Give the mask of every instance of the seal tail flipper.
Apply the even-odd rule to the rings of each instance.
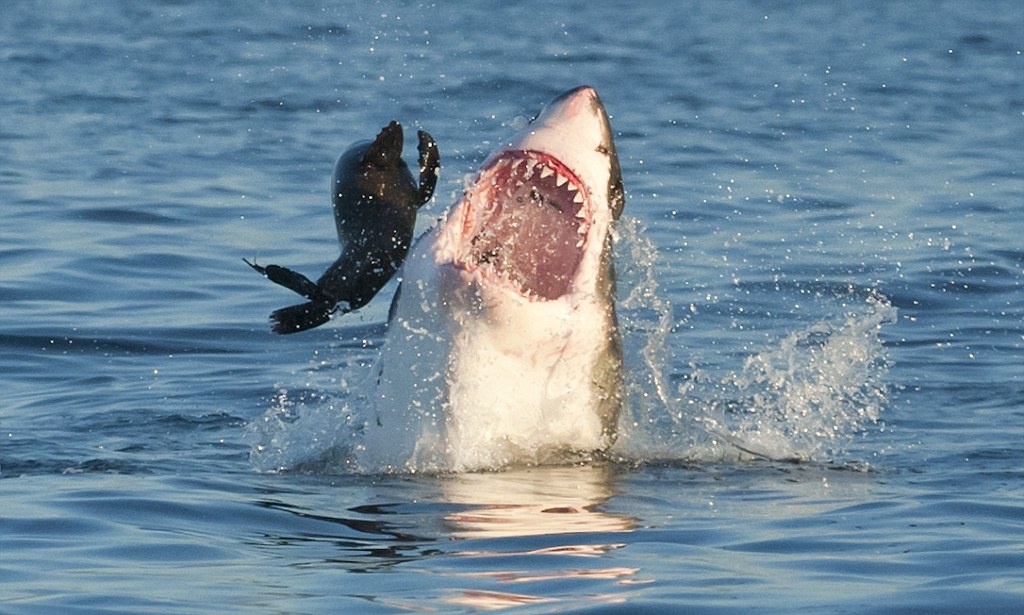
[[[307,298],[315,300],[319,298],[320,292],[316,284],[301,274],[287,268],[275,265],[260,266],[243,258],[243,261],[259,273],[265,276],[273,282]]]
[[[336,308],[330,303],[319,301],[312,301],[275,310],[270,317],[272,323],[272,332],[280,334],[292,334],[317,327],[329,321]]]
[[[440,160],[436,142],[430,134],[421,130],[417,132],[419,141],[418,146],[420,170],[419,179],[418,197],[421,204],[425,203],[432,197],[438,178],[440,167]]]

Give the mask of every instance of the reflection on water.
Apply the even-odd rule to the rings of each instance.
[[[340,477],[331,489],[322,489],[314,479],[312,490],[296,484],[302,477],[290,476],[285,489],[268,489],[257,508],[271,513],[252,522],[260,530],[255,542],[260,549],[291,562],[295,558],[284,553],[297,550],[304,556],[291,566],[296,569],[339,569],[356,573],[403,572],[403,587],[389,589],[374,597],[374,603],[420,612],[428,602],[463,609],[486,610],[528,605],[556,606],[563,601],[603,604],[625,600],[631,587],[648,582],[618,557],[635,525],[633,518],[602,510],[615,493],[616,468],[599,466],[517,468],[503,472],[430,476]]]
[[[494,610],[516,606],[549,602],[554,602],[550,598],[505,592],[478,590],[467,590],[456,596],[445,601],[450,603],[482,610]]]
[[[443,485],[443,497],[449,503],[467,505],[465,509],[444,517],[453,536],[459,538],[485,538],[558,534],[631,531],[633,523],[629,518],[601,511],[599,507],[613,495],[610,483],[612,473],[605,466],[527,468],[497,473],[460,474],[447,477]]]
[[[472,540],[474,547],[458,551],[457,555],[478,560],[471,570],[458,572],[456,576],[514,585],[517,591],[465,589],[445,597],[444,602],[477,609],[497,609],[520,605],[554,602],[549,584],[568,584],[582,580],[606,580],[618,585],[630,584],[638,568],[600,565],[608,562],[601,556],[624,546],[624,542],[597,539],[596,534],[631,532],[635,524],[631,518],[601,510],[601,506],[613,495],[611,469],[600,466],[529,468],[496,473],[464,474],[447,477],[442,485],[445,501],[466,507],[445,516],[445,521],[453,537]],[[593,596],[600,603],[624,601],[623,594],[612,592]],[[552,536],[540,546],[538,540],[510,541],[500,539]],[[533,596],[523,590],[535,583],[548,589]],[[493,545],[486,539],[499,539]]]

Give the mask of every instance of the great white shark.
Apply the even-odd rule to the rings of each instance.
[[[487,158],[459,201],[414,244],[400,272],[402,280],[391,308],[388,328],[358,456],[365,467],[376,470],[437,469],[455,471],[492,468],[521,463],[546,463],[606,450],[615,441],[617,421],[624,399],[622,349],[615,308],[615,279],[611,251],[613,222],[621,215],[625,201],[621,172],[607,113],[595,89],[580,86],[555,98],[531,123]]]

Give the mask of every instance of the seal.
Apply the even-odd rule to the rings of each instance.
[[[252,268],[274,282],[307,298],[307,302],[279,309],[271,313],[272,329],[277,334],[290,334],[315,328],[329,321],[335,312],[346,313],[366,305],[391,278],[404,262],[412,242],[417,210],[433,196],[440,168],[440,159],[436,143],[429,133],[418,130],[419,180],[418,185],[402,158],[403,130],[398,122],[392,121],[372,140],[353,144],[337,160],[331,179],[333,212],[341,251],[340,255],[315,283],[301,273],[273,264],[264,266],[242,259]]]

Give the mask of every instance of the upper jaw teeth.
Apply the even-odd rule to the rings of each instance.
[[[513,150],[494,161],[490,168],[477,181],[483,180],[484,184],[501,191],[506,198],[528,183],[547,180],[547,185],[564,190],[566,198],[570,198],[575,207],[574,216],[584,221],[589,220],[589,211],[586,205],[586,192],[575,180],[571,180],[571,174],[560,172],[559,165],[554,164],[543,156],[531,151],[519,151]],[[498,195],[494,194],[490,197],[484,196],[485,201]],[[537,186],[543,193],[544,187]],[[554,180],[547,179],[554,176]],[[568,200],[561,203],[568,204]]]

